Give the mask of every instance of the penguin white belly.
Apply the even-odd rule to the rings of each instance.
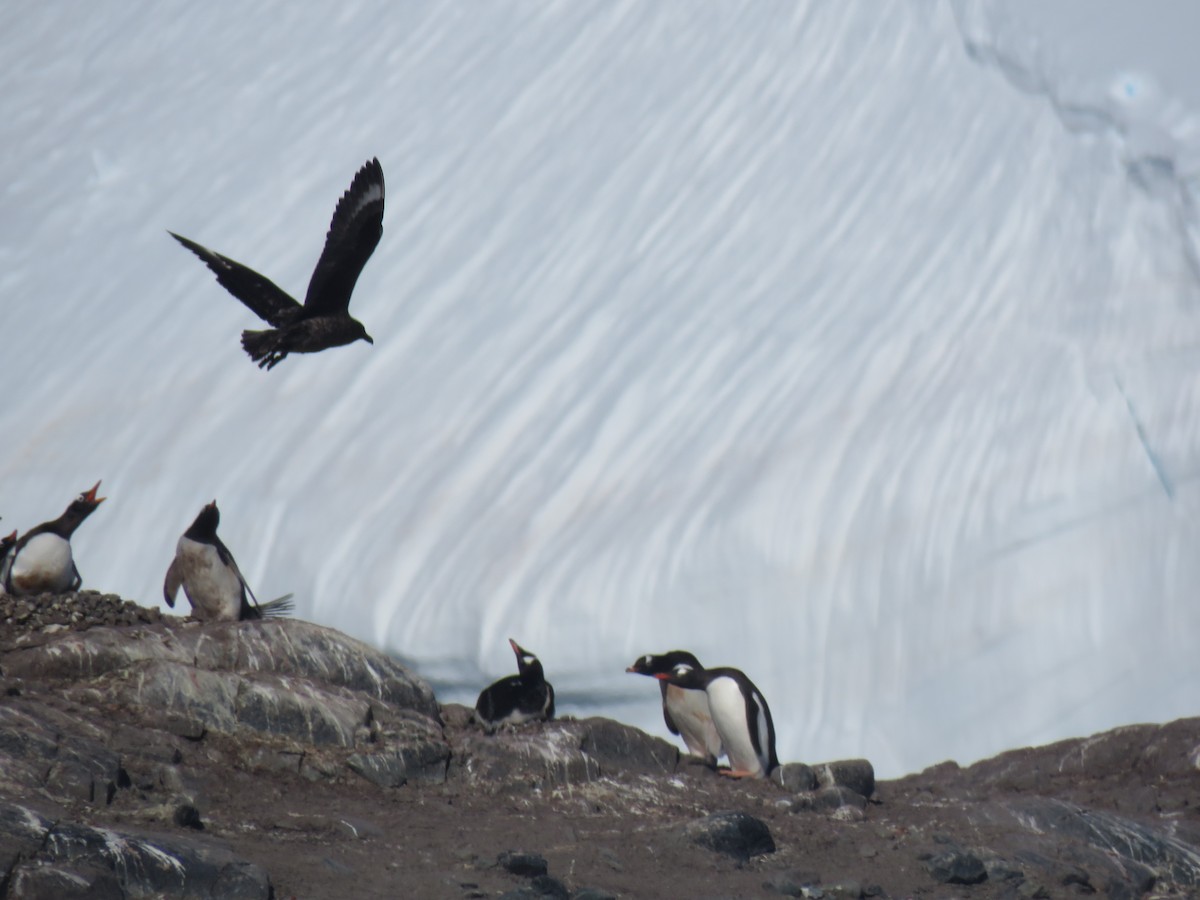
[[[34,594],[47,592],[60,593],[71,590],[76,573],[69,541],[55,534],[45,533],[33,536],[12,561],[10,575],[14,594]]]
[[[235,621],[239,619],[241,610],[242,585],[235,571],[223,563],[215,546],[181,537],[177,546],[177,557],[179,561],[182,584],[196,618],[206,621]]]
[[[682,688],[668,684],[666,698],[671,717],[690,752],[698,757],[717,759],[724,754],[721,737],[718,733],[709,708],[709,700],[706,691]]]
[[[765,730],[765,723],[748,723],[747,718],[747,705],[739,685],[733,678],[719,677],[708,683],[707,693],[711,715],[728,757],[731,768],[736,771],[764,775],[766,766],[753,745],[750,729],[754,728],[761,732]]]

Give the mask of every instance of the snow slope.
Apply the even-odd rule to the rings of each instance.
[[[251,4],[65,2],[0,6],[0,301],[2,305],[0,507],[4,529],[47,520],[99,477],[110,497],[74,541],[86,585],[154,602],[177,537],[208,499],[220,500],[223,536],[262,597],[294,590],[300,612],[411,660],[447,698],[471,702],[483,683],[514,668],[506,636],[540,653],[565,712],[610,714],[663,733],[654,685],[622,671],[637,654],[686,646],[708,663],[743,667],[773,705],[783,760],[867,755],[884,775],[1124,723],[1197,713],[1200,560],[1200,307],[1195,260],[1196,120],[1144,71],[1073,80],[1001,5],[632,2]],[[335,203],[359,164],[378,154],[389,182],[384,238],[359,282],[351,309],[376,339],[258,372],[237,345],[254,318],[165,233],[169,228],[244,262],[302,295]]]

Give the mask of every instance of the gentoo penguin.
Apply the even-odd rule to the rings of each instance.
[[[510,638],[509,643],[517,658],[519,674],[502,678],[486,688],[479,695],[475,708],[475,717],[490,734],[503,725],[515,725],[534,720],[548,721],[554,718],[555,711],[553,686],[545,680],[542,664],[535,655],[525,650]]]
[[[769,708],[762,694],[742,671],[732,668],[703,669],[685,662],[675,665],[668,673],[659,673],[655,677],[680,687],[691,689],[702,689],[706,692],[713,721],[729,758],[730,769],[719,771],[731,777],[767,778],[778,765],[775,744],[775,729]]]
[[[18,533],[15,529],[12,533],[0,539],[0,594],[6,593],[7,591],[4,585],[6,580],[9,552],[16,543]]]
[[[164,599],[173,609],[178,588],[182,586],[192,608],[192,616],[202,621],[234,621],[282,616],[291,610],[290,594],[260,606],[241,573],[231,553],[218,536],[219,511],[215,500],[203,507],[195,520],[178,541],[175,556],[168,569],[164,584]]]
[[[356,281],[381,238],[384,207],[384,177],[379,161],[373,158],[361,167],[335,209],[324,248],[311,277],[303,306],[265,277],[243,265],[170,231],[173,237],[200,258],[217,277],[217,281],[259,317],[274,327],[263,331],[245,330],[242,335],[242,347],[261,368],[271,369],[291,353],[311,353],[361,340],[374,344],[363,325],[348,314],[348,306]]]
[[[57,519],[40,524],[17,539],[7,554],[3,574],[5,592],[15,595],[34,595],[42,593],[61,593],[77,590],[81,584],[81,578],[73,560],[70,539],[77,528],[106,498],[96,496],[100,481],[90,489],[80,494]]]
[[[718,758],[725,753],[710,712],[707,694],[701,689],[689,689],[680,687],[660,679],[664,720],[671,733],[682,737],[690,752],[714,768]],[[696,669],[703,669],[696,657],[688,651],[677,650],[659,655],[643,655],[625,671],[655,677],[662,673],[669,673],[678,664],[685,663]]]

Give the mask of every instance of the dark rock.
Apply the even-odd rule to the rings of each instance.
[[[239,858],[223,846],[191,838],[101,830],[74,823],[54,822],[27,807],[0,802],[0,859],[15,860],[17,851],[27,858],[36,849],[37,861],[18,862],[11,876],[12,884],[27,880],[30,892],[42,886],[80,883],[72,873],[81,873],[85,884],[94,885],[100,897],[112,880],[101,873],[112,873],[122,893],[115,896],[152,896],[164,894],[182,898],[221,897],[233,900],[264,900],[271,895],[271,886],[265,870]],[[46,872],[47,868],[63,873],[62,877]],[[62,896],[30,893],[21,896]]]
[[[939,883],[969,885],[981,883],[988,878],[986,867],[977,855],[966,851],[952,850],[931,857],[924,861],[924,866],[932,877]]]
[[[53,709],[45,709],[32,697],[20,697],[0,705],[0,783],[7,781],[23,787],[44,789],[51,796],[63,801],[78,801],[105,804],[110,801],[121,778],[120,757],[103,745],[108,736],[93,725],[82,723]]]
[[[775,852],[776,848],[768,826],[759,819],[742,812],[730,812],[711,815],[699,820],[687,823],[682,831],[690,842],[714,851],[728,855],[744,862],[753,857]]]
[[[65,634],[44,644],[13,650],[4,655],[6,672],[34,682],[63,685],[61,695],[81,709],[109,708],[126,712],[123,719],[98,727],[79,716],[25,714],[19,709],[0,711],[0,768],[60,799],[107,802],[117,789],[122,757],[104,748],[110,741],[132,757],[159,756],[165,764],[181,760],[178,743],[203,743],[212,732],[239,738],[238,761],[247,767],[298,772],[311,779],[335,778],[347,765],[378,785],[391,787],[410,781],[443,782],[451,751],[442,734],[438,707],[428,686],[390,658],[335,631],[295,620],[266,622],[218,623],[183,629],[144,626],[134,629],[97,628]],[[18,764],[21,759],[55,761],[48,780]],[[145,792],[158,784],[154,765],[141,769],[136,785]],[[167,747],[145,738],[148,730],[164,737]],[[298,747],[328,753],[297,752]],[[71,735],[59,743],[58,733]]]
[[[532,879],[530,886],[539,897],[549,897],[558,900],[569,900],[570,893],[566,886],[559,880],[548,875],[538,875]]]
[[[14,868],[7,890],[4,895],[7,900],[125,900],[126,896],[114,872],[93,866],[71,866],[37,863],[21,863]]]
[[[1025,874],[1022,869],[1014,868],[1004,861],[997,858],[983,859],[988,875],[988,880],[993,882],[1016,881],[1024,880]]]
[[[163,729],[169,733],[180,737],[191,742],[201,742],[207,733],[207,728],[203,722],[190,716],[175,714],[167,714],[163,719]]]
[[[384,746],[394,746],[403,761],[406,777],[411,782],[426,784],[440,784],[446,782],[450,758],[450,748],[444,738],[440,728],[432,727],[430,722],[422,717],[418,720],[407,718],[398,723],[393,723],[380,732]]]
[[[189,828],[196,830],[203,830],[204,826],[199,812],[194,805],[186,804],[182,804],[176,807],[173,816],[173,821],[177,826]]]
[[[382,754],[353,754],[346,760],[349,768],[373,783],[382,787],[392,788],[401,786],[407,782],[405,763],[401,755],[394,752]]]
[[[861,818],[860,814],[868,802],[866,798],[843,786],[834,785],[798,794],[787,809],[792,813],[807,812],[844,813],[853,814]]]
[[[580,733],[579,749],[585,754],[599,762],[602,773],[630,772],[654,774],[672,774],[678,765],[680,754],[675,746],[635,728],[605,718],[588,718],[577,723]]]
[[[534,787],[567,785],[595,781],[601,777],[600,761],[579,750],[578,736],[572,723],[556,722],[538,723],[515,730],[502,729],[491,735],[470,731],[461,733],[458,741],[451,749],[449,776],[495,788],[518,782]]]
[[[179,674],[186,678],[200,673],[244,675],[246,686],[255,687],[255,674],[305,679],[306,684],[342,688],[397,708],[414,710],[438,722],[438,705],[429,686],[386,655],[336,631],[294,619],[275,619],[262,622],[214,623],[186,629],[140,628],[134,632],[124,629],[104,628],[61,636],[49,647],[35,647],[15,650],[4,657],[8,677],[78,680],[94,679],[152,662],[173,663],[186,667]],[[187,684],[174,684],[163,696],[177,699],[163,711],[196,718],[210,727],[224,719],[207,708],[212,699],[188,690]],[[253,727],[262,728],[256,717],[272,717],[272,706],[254,702],[265,698],[247,698],[243,715]],[[133,684],[124,696],[138,700],[140,689],[149,685]],[[365,718],[366,703],[355,714],[355,726]],[[279,687],[273,677],[266,680],[267,687]],[[293,691],[299,699],[306,691]]]
[[[1092,887],[1092,873],[1103,873],[1101,881],[1116,880],[1137,886],[1157,872],[1157,878],[1193,889],[1200,885],[1200,861],[1194,845],[1164,829],[1156,829],[1108,812],[1087,809],[1055,799],[1029,797],[1003,803],[999,808],[1024,829],[1043,838],[1050,835],[1056,840],[1069,840],[1078,848],[1074,856],[1079,862],[1068,868],[1050,868],[1043,862],[1042,867],[1053,874],[1057,883]],[[996,814],[995,819],[1002,823],[1006,817]]]
[[[49,820],[22,806],[0,802],[0,865],[6,866],[19,857],[28,858],[34,854],[45,841],[52,824]]]
[[[547,861],[539,855],[514,851],[505,851],[498,855],[497,862],[499,866],[514,875],[531,878],[548,874],[548,868]]]
[[[601,889],[590,887],[585,887],[577,891],[571,896],[571,900],[618,900],[617,895]]]
[[[1089,873],[1081,867],[1076,865],[1069,865],[1062,868],[1058,880],[1061,885],[1066,886],[1076,886],[1086,888],[1090,893],[1095,889],[1091,886]]]
[[[69,764],[57,763],[51,766],[46,778],[45,787],[54,797],[70,800],[77,800],[91,803],[95,797],[95,785],[91,776],[82,766]]]
[[[851,807],[859,809],[864,809],[868,802],[866,797],[842,785],[832,785],[818,789],[813,795],[813,807],[818,810],[832,811],[844,807]]]
[[[814,771],[818,784],[823,787],[838,786],[845,787],[866,798],[870,798],[875,791],[875,777],[872,764],[863,758],[826,763],[816,766]]]
[[[802,763],[789,763],[778,766],[771,774],[771,779],[786,789],[793,792],[805,792],[813,790],[818,786],[816,774],[812,767]]]
[[[490,735],[474,730],[459,731],[451,756],[447,777],[495,786],[515,782],[523,782],[535,787],[571,785],[624,774],[664,775],[674,772],[679,760],[679,751],[673,745],[628,726],[609,720],[593,718],[580,721],[562,720],[527,725],[516,729],[502,729]]]

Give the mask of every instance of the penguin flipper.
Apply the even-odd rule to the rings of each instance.
[[[74,562],[73,559],[71,564],[72,578],[68,590],[72,592],[78,591],[82,583],[82,579]]]
[[[172,561],[167,571],[164,583],[163,592],[165,601],[170,608],[174,608],[177,594],[183,580],[180,570],[178,555]]]
[[[236,576],[241,585],[243,591],[241,619],[254,618],[262,618],[261,609],[256,597],[239,568],[232,554],[218,536],[215,540],[219,558]],[[246,593],[252,603],[252,608],[246,601]],[[250,615],[245,614],[248,608],[252,609]]]
[[[677,736],[680,735],[680,731],[672,716],[671,716],[667,702],[668,684],[666,681],[659,681],[661,691],[664,721],[670,733]]]

